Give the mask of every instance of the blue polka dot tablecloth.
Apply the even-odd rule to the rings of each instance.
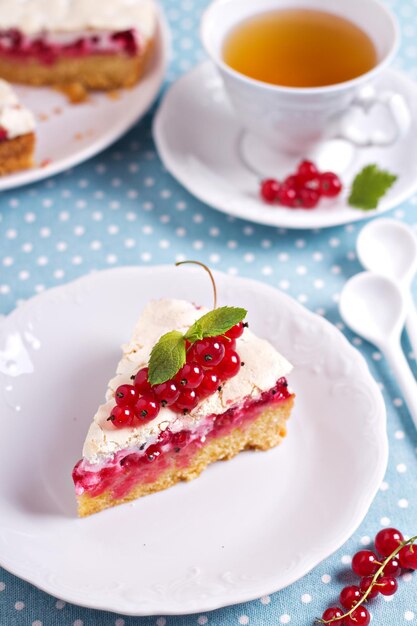
[[[230,218],[209,208],[188,194],[162,167],[151,136],[151,124],[155,107],[132,131],[101,155],[74,169],[35,185],[0,195],[0,312],[5,314],[35,294],[95,270],[118,265],[173,263],[179,259],[196,257],[214,268],[264,281],[287,292],[307,307],[325,317],[342,330],[364,355],[383,392],[387,407],[390,448],[389,468],[379,492],[362,525],[342,548],[301,580],[281,592],[244,604],[200,615],[169,617],[132,618],[76,607],[50,596],[0,569],[0,626],[190,626],[209,624],[213,626],[238,625],[268,626],[284,624],[310,626],[326,607],[334,604],[343,585],[350,580],[349,565],[352,554],[362,546],[367,546],[380,527],[395,525],[410,535],[417,533],[417,435],[397,386],[380,353],[345,329],[338,312],[338,295],[346,279],[361,270],[355,254],[355,241],[362,225],[351,225],[323,231],[288,231],[260,226]],[[199,18],[206,0],[164,0],[163,4],[173,33],[173,53],[165,87],[204,58],[198,39]],[[397,595],[378,599],[372,603],[373,623],[382,626],[417,624],[417,573],[402,575]],[[417,79],[417,0],[389,0],[389,4],[400,20],[403,40],[395,65]],[[417,228],[417,199],[415,195],[389,215]],[[416,362],[405,339],[404,346],[417,376]],[[343,491],[339,501],[343,507]]]

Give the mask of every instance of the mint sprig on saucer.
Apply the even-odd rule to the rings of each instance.
[[[214,279],[208,267],[199,262],[186,261],[176,264],[194,263],[203,267],[209,274],[212,282],[214,295],[214,308],[194,322],[184,334],[179,331],[170,331],[162,336],[152,349],[148,366],[148,381],[152,386],[166,382],[174,377],[186,362],[187,347],[203,339],[223,335],[246,317],[247,312],[244,308],[225,306],[217,308],[217,294]]]
[[[397,180],[397,176],[385,170],[380,169],[376,164],[370,164],[362,169],[356,176],[353,182],[350,194],[348,200],[349,206],[366,211],[376,209],[380,200],[387,192]]]

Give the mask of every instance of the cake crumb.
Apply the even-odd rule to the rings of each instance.
[[[82,84],[77,82],[73,82],[66,84],[58,85],[56,88],[57,90],[62,92],[68,99],[71,104],[78,104],[83,103],[89,100],[88,92]]]

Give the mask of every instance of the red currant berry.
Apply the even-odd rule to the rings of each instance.
[[[156,400],[160,402],[162,406],[170,406],[175,403],[179,396],[180,392],[176,384],[172,381],[167,381],[167,382],[156,385],[152,387]]]
[[[216,338],[218,339],[218,341],[224,345],[226,352],[230,350],[235,350],[236,348],[236,340],[234,339],[229,339],[228,337],[224,336],[220,336]]]
[[[398,556],[392,558],[388,561],[384,567],[384,575],[392,576],[396,577],[400,575],[401,573],[401,567]]]
[[[151,390],[151,386],[148,380],[148,368],[143,368],[139,370],[134,379],[134,385],[137,390],[139,394],[149,393]]]
[[[287,185],[283,184],[280,189],[278,196],[278,200],[280,204],[286,207],[293,208],[297,206],[297,190],[294,188]]]
[[[194,362],[190,362],[185,364],[179,371],[175,377],[175,381],[179,387],[180,390],[187,389],[194,389],[198,387],[203,379],[204,373],[203,369],[198,363]]]
[[[355,554],[352,560],[352,570],[359,576],[367,576],[375,574],[379,566],[378,559],[376,554],[369,550],[361,550]]]
[[[283,182],[283,186],[284,185],[289,188],[296,190],[298,190],[300,183],[299,179],[297,175],[288,175]]]
[[[379,579],[378,580],[377,584],[379,592],[384,596],[388,596],[393,595],[397,591],[398,587],[398,583],[395,577],[389,576],[384,576]]]
[[[319,172],[317,168],[314,163],[308,160],[304,160],[298,165],[297,172],[297,178],[303,186],[307,182],[317,178],[319,176]]]
[[[193,356],[197,362],[199,364],[206,368],[215,367],[221,362],[225,354],[225,346],[215,338],[207,338],[195,343],[193,347]]]
[[[242,336],[245,328],[246,326],[247,328],[247,324],[241,321],[228,330],[225,334],[225,336],[231,339],[236,339]]]
[[[278,181],[274,179],[266,179],[261,181],[260,192],[261,198],[266,202],[272,204],[277,200],[280,187],[280,185]]]
[[[385,528],[378,532],[375,538],[375,548],[379,554],[386,557],[390,555],[399,545],[403,540],[403,536],[401,532],[394,528]]]
[[[315,208],[318,204],[320,199],[320,193],[314,189],[304,188],[299,191],[300,207],[307,209]]]
[[[188,444],[191,438],[191,435],[190,431],[180,431],[172,435],[172,444],[174,448],[177,452]]]
[[[191,411],[198,403],[198,397],[196,391],[193,389],[185,389],[181,391],[179,397],[174,406],[178,410],[182,412],[185,411]]]
[[[217,391],[220,385],[220,380],[217,374],[210,370],[205,372],[204,377],[198,389],[198,395],[201,397],[206,397],[213,394],[216,390]]]
[[[344,626],[368,626],[370,622],[370,615],[368,611],[365,607],[361,605],[353,610],[351,614],[344,619]]]
[[[398,554],[400,563],[403,568],[408,569],[417,570],[417,545],[407,545],[400,549]]]
[[[115,395],[116,404],[123,407],[130,406],[134,405],[138,397],[138,392],[136,388],[132,385],[128,384],[124,384],[119,386],[116,390]]]
[[[146,449],[145,453],[148,460],[148,461],[152,462],[159,458],[162,452],[160,446],[157,444],[152,444]]]
[[[135,405],[135,413],[140,422],[147,422],[152,420],[158,415],[159,411],[159,405],[153,396],[140,396]]]
[[[173,435],[171,431],[167,428],[165,430],[161,431],[158,438],[158,442],[161,446],[169,444],[172,440]]]
[[[233,377],[239,372],[241,365],[240,356],[234,351],[227,352],[218,368],[218,374],[221,379],[228,379]]]
[[[330,607],[323,612],[322,618],[325,622],[333,620],[334,623],[338,626],[342,626],[343,623],[340,618],[343,616],[343,612],[340,608],[336,607]]]
[[[325,172],[320,175],[319,181],[320,183],[320,191],[323,196],[328,197],[335,197],[340,194],[342,188],[342,184],[338,176],[331,172]]]
[[[343,588],[340,594],[340,602],[343,607],[349,610],[358,603],[362,595],[359,587],[355,585],[348,586]]]
[[[359,587],[362,593],[362,595],[365,594],[372,585],[373,581],[373,577],[372,576],[368,576],[361,579]],[[371,599],[375,598],[378,594],[379,593],[378,588],[374,585],[371,590],[367,597],[367,599]]]
[[[122,428],[131,425],[134,417],[134,413],[132,407],[123,407],[116,405],[112,410],[109,419],[116,428]]]

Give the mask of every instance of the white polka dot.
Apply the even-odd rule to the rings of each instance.
[[[334,248],[339,246],[340,244],[340,239],[336,238],[331,238],[329,241],[329,245]]]
[[[73,231],[76,236],[81,236],[85,233],[85,229],[84,226],[80,225],[78,225],[74,227]]]
[[[252,253],[246,253],[243,258],[244,258],[245,261],[251,263],[249,262],[253,262],[255,259],[255,255]]]
[[[301,596],[301,601],[306,604],[310,603],[312,600],[312,599],[311,595],[306,593]]]
[[[170,246],[170,242],[168,240],[164,239],[161,239],[158,244],[161,249],[168,249]]]
[[[60,221],[68,221],[70,216],[69,212],[65,211],[63,211],[59,213],[59,217]]]
[[[237,242],[233,240],[229,240],[227,243],[227,247],[230,249],[236,249],[238,247],[238,243]]]
[[[288,261],[289,257],[290,256],[286,253],[282,253],[278,254],[278,257],[277,257],[280,262],[284,262]]]
[[[318,262],[319,261],[323,260],[323,254],[321,252],[315,251],[312,256],[313,260]]]
[[[6,586],[4,582],[0,581],[0,592],[4,591]]]
[[[61,279],[63,278],[65,274],[64,270],[60,269],[58,269],[54,271],[53,276],[57,279]]]
[[[200,240],[197,240],[193,242],[192,247],[196,250],[201,250],[204,246],[204,242]]]
[[[136,243],[137,242],[133,239],[129,238],[124,241],[125,248],[131,248],[135,247]]]
[[[33,245],[31,243],[27,242],[22,245],[22,251],[26,253],[30,253],[33,249]]]
[[[14,259],[11,257],[4,257],[2,262],[4,266],[9,267],[14,264]]]
[[[207,616],[203,615],[197,618],[197,623],[201,626],[207,624],[208,620]]]
[[[101,242],[97,240],[93,240],[90,244],[90,249],[94,251],[100,250],[102,248],[102,244]]]
[[[290,285],[289,281],[284,279],[284,280],[279,281],[279,287],[282,289],[288,289]]]
[[[260,602],[264,605],[270,604],[271,600],[270,596],[268,595],[267,595],[260,598]]]
[[[1,284],[0,287],[0,294],[5,295],[9,293],[10,293],[10,286],[5,284]]]
[[[108,264],[115,264],[118,260],[118,259],[117,255],[113,254],[109,254],[106,256],[106,260]]]
[[[360,542],[363,546],[367,546],[370,545],[371,541],[371,538],[368,536],[362,536],[360,540]]]
[[[401,577],[404,582],[407,583],[411,582],[413,579],[413,575],[411,572],[407,572],[403,574],[402,575]]]
[[[193,221],[196,223],[201,223],[205,220],[204,219],[203,215],[199,214],[195,214],[193,217]]]
[[[65,242],[61,241],[56,244],[56,249],[61,252],[67,250],[68,246],[69,245]]]
[[[71,262],[75,265],[79,265],[83,262],[83,258],[81,256],[77,255],[71,259]]]
[[[413,611],[409,610],[406,610],[404,614],[404,618],[406,621],[410,621],[414,620],[415,615]]]
[[[148,252],[142,252],[140,256],[143,261],[148,262],[152,259],[152,255]]]
[[[32,626],[43,626],[41,621],[40,620],[36,620],[32,622]]]
[[[403,509],[408,508],[409,504],[408,500],[404,498],[402,498],[398,500],[398,506]]]
[[[341,562],[346,565],[350,564],[352,559],[353,558],[349,555],[343,555],[341,558]]]
[[[66,603],[65,602],[61,600],[57,600],[55,604],[55,607],[60,610],[64,608],[66,605]]]
[[[395,398],[393,401],[394,406],[399,407],[401,407],[403,404],[403,400],[400,398]]]
[[[238,620],[239,624],[243,625],[247,625],[249,622],[249,617],[246,615],[241,615]]]
[[[396,466],[396,469],[398,473],[405,473],[407,470],[407,466],[403,463],[401,463]]]
[[[405,436],[403,431],[399,430],[400,431],[396,431],[394,436],[395,436],[396,439],[400,440],[404,439],[404,435]]]
[[[263,266],[261,269],[261,273],[266,276],[269,276],[273,274],[273,268],[270,266]]]
[[[158,617],[156,621],[156,626],[165,626],[166,624],[166,619],[163,617]]]
[[[47,265],[49,261],[48,257],[44,256],[41,256],[37,258],[37,263],[39,266],[43,266]]]
[[[20,601],[17,601],[14,606],[17,611],[19,611],[23,610],[25,606],[24,602]]]
[[[325,284],[323,280],[321,279],[317,279],[315,280],[314,280],[313,284],[316,289],[321,289],[323,288]]]
[[[391,522],[390,523],[390,518],[389,518],[385,516],[380,519],[380,524],[383,526],[389,526]]]
[[[376,361],[380,361],[382,358],[382,356],[380,352],[374,352],[372,355],[372,359]]]
[[[83,626],[84,624],[84,622],[80,619],[78,619],[73,622],[73,626]]]
[[[27,223],[33,223],[36,219],[36,214],[31,212],[29,212],[24,215],[24,218]]]
[[[291,620],[291,619],[290,615],[286,614],[284,614],[280,616],[279,621],[282,624],[288,624]]]
[[[115,626],[125,626],[125,620],[121,618],[119,618],[115,620]]]
[[[209,261],[214,264],[219,263],[221,259],[220,255],[216,253],[209,255]]]
[[[385,491],[389,489],[389,484],[385,481],[383,481],[380,486],[380,490],[383,491]]]
[[[217,237],[220,233],[220,232],[219,228],[215,227],[213,227],[209,229],[209,232],[210,236]]]
[[[14,229],[8,229],[5,234],[6,238],[11,239],[15,239],[17,236],[17,231]]]
[[[304,266],[298,266],[296,269],[296,273],[299,275],[303,275],[307,274],[307,268]]]
[[[103,215],[102,212],[98,211],[94,211],[91,216],[94,221],[100,221],[103,219]]]
[[[18,276],[20,280],[26,280],[30,277],[30,273],[26,270],[23,270],[19,272]]]
[[[306,244],[305,240],[301,239],[299,239],[295,241],[295,246],[298,248],[304,248]],[[282,622],[285,623],[287,622]]]

